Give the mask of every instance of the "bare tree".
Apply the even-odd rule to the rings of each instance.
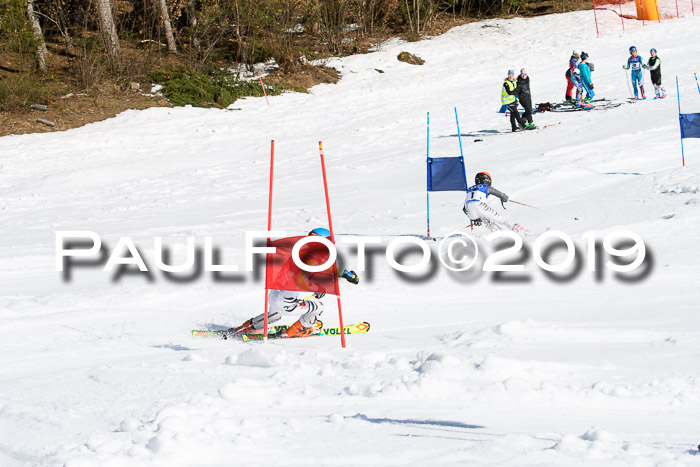
[[[36,42],[36,55],[37,65],[40,70],[45,71],[47,70],[46,58],[47,50],[42,30],[38,19],[34,9],[33,0],[27,0],[27,15],[32,24],[33,31]]]
[[[345,33],[344,29],[349,15],[349,0],[317,0],[318,10],[318,15],[325,34],[326,39],[331,49],[334,53],[338,53],[342,50]]]
[[[159,14],[162,23],[166,38],[168,46],[168,50],[173,53],[177,52],[176,44],[172,30],[172,27],[169,14],[167,5],[165,0],[154,0],[156,8]]]
[[[98,0],[98,4],[97,6],[101,29],[105,44],[105,49],[110,56],[115,57],[118,55],[120,48],[116,29],[113,18],[110,2],[109,0]]]
[[[200,43],[199,39],[197,36],[196,32],[198,24],[197,17],[197,12],[195,2],[195,0],[189,0],[187,7],[187,14],[189,27],[191,31],[190,36],[192,39],[192,43],[195,48],[200,48]]]

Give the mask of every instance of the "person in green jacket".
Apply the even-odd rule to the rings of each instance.
[[[524,128],[529,129],[535,129],[526,127],[526,121],[521,116],[517,108],[518,104],[516,97],[518,94],[518,89],[516,84],[514,71],[510,70],[508,72],[508,76],[503,84],[501,95],[501,103],[507,106],[510,113],[510,119],[512,130],[512,132],[520,131]]]

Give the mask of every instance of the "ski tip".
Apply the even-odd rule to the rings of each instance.
[[[192,330],[191,333],[193,337],[199,337],[210,336],[215,334],[215,332],[210,330]]]

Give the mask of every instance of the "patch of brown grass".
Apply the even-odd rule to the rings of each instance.
[[[74,93],[68,97],[60,97],[51,99],[48,111],[31,110],[28,106],[14,112],[0,112],[0,136],[15,134],[38,133],[66,130],[110,118],[128,109],[143,109],[156,106],[169,106],[168,101],[162,98],[146,97],[137,92],[123,90],[106,85],[95,89],[88,93]],[[57,124],[52,127],[36,122],[39,118],[54,122]]]

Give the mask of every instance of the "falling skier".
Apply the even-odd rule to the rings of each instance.
[[[653,99],[662,99],[666,97],[666,92],[665,88],[661,85],[661,61],[657,54],[655,47],[650,50],[650,57],[647,64],[642,66],[650,71],[651,79],[654,86],[656,95]]]
[[[287,328],[281,331],[276,335],[271,334],[270,337],[307,337],[317,332],[316,322],[325,309],[322,300],[326,293],[315,293],[311,295],[307,292],[276,290],[270,290],[268,304],[268,325],[281,320],[283,316],[298,317],[297,321]],[[264,312],[246,321],[239,326],[228,330],[226,335],[233,336],[244,334],[264,334]],[[359,279],[355,272],[346,270],[339,276],[354,284],[359,284]],[[329,230],[324,228],[317,228],[308,233],[311,235],[316,235],[329,238],[330,234]]]
[[[642,58],[638,54],[635,46],[631,46],[629,49],[630,56],[628,59],[627,64],[622,66],[626,70],[631,69],[631,77],[633,85],[635,97],[634,96],[635,101],[640,99],[639,93],[641,92],[641,99],[646,99],[643,81],[643,70],[642,68],[643,62]]]
[[[500,199],[502,203],[508,202],[509,199],[507,195],[496,189],[491,186],[492,182],[491,175],[487,172],[481,172],[475,175],[475,185],[468,188],[466,199],[464,204],[463,211],[470,219],[473,226],[480,226],[484,221],[489,228],[492,225],[500,229],[507,229],[517,231],[526,231],[523,227],[518,224],[513,224],[501,214],[487,204],[488,195],[493,195]]]

